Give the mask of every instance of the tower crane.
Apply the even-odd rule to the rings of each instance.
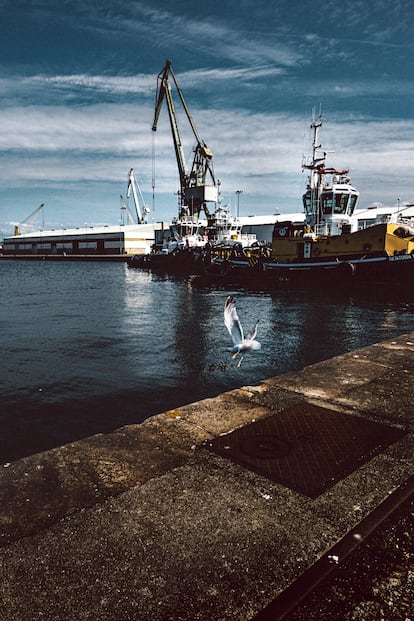
[[[140,188],[136,180],[133,167],[129,172],[128,180],[127,193],[127,198],[129,198],[132,190],[135,208],[137,219],[138,224],[143,224],[148,222],[148,215],[150,211],[148,206],[145,202]],[[142,203],[142,212],[138,198],[138,193]]]
[[[156,131],[161,108],[165,97],[167,106],[180,179],[180,216],[188,215],[198,218],[202,209],[208,218],[210,214],[206,203],[211,202],[218,203],[218,185],[215,178],[212,161],[213,154],[205,142],[200,139],[174,72],[170,60],[167,60],[165,66],[158,76],[155,111],[152,130]],[[195,138],[194,155],[192,166],[190,172],[187,171],[184,152],[174,107],[171,84],[168,77],[171,76],[186,115]]]
[[[36,218],[42,211],[44,207],[44,203],[43,203],[33,211],[20,225],[16,225],[15,227],[15,231],[14,232],[15,236],[18,236],[25,232],[27,228],[31,225]]]

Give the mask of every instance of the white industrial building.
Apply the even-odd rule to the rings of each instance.
[[[152,245],[162,237],[164,229],[168,229],[169,225],[158,221],[158,223],[89,227],[83,227],[67,229],[38,231],[4,238],[3,245],[3,255],[78,255],[115,256],[141,254],[149,253]]]

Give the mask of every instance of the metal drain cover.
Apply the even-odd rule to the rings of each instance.
[[[205,444],[207,448],[279,483],[313,499],[342,479],[382,450],[405,435],[403,430],[392,427],[310,404],[304,403],[255,422]]]

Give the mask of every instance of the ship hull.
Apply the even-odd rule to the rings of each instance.
[[[201,249],[197,248],[178,250],[171,253],[153,253],[145,255],[137,255],[128,260],[128,266],[134,268],[139,268],[163,273],[167,273],[185,275],[201,274],[203,272],[202,261],[202,254]]]
[[[345,285],[382,284],[386,283],[393,286],[402,286],[406,291],[410,290],[414,291],[414,255],[367,257],[363,259],[326,261],[315,261],[287,263],[279,263],[271,261],[259,260],[254,263],[247,260],[216,259],[204,269],[204,276],[224,282],[255,285],[259,287],[270,288],[307,286],[312,287],[326,285],[334,285],[339,288]]]

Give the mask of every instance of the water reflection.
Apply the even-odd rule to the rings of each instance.
[[[2,352],[0,360],[2,412],[0,418],[3,432],[0,456],[11,459],[95,433],[104,432],[129,423],[138,422],[153,414],[239,386],[258,383],[268,377],[305,366],[326,358],[414,330],[414,301],[367,292],[358,294],[340,293],[237,290],[207,286],[196,279],[176,279],[129,268],[123,264],[0,262],[0,276],[5,294],[0,309]],[[258,339],[262,344],[262,350],[247,354],[239,369],[225,349],[231,342],[223,320],[224,301],[229,293],[235,296],[242,325],[248,330],[259,318]]]

